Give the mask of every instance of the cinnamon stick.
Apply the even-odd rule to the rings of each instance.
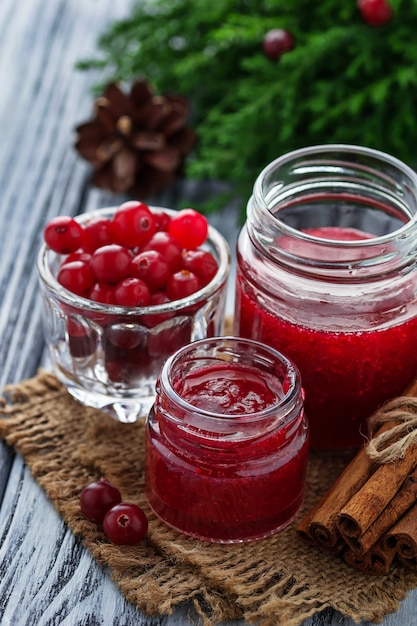
[[[377,465],[367,454],[366,449],[362,448],[347,466],[333,484],[325,493],[320,500],[300,523],[297,529],[299,536],[306,541],[310,540],[326,550],[331,551],[339,551],[342,544],[340,532],[337,526],[337,520],[340,511],[354,495],[366,482],[373,473]],[[386,421],[378,431],[378,434],[386,431],[393,427],[394,423]]]
[[[384,543],[382,537],[371,549],[366,552],[358,552],[348,547],[342,554],[343,559],[347,565],[363,572],[364,573],[378,576],[382,576],[388,573],[396,556],[396,551],[395,547],[388,548]]]
[[[399,557],[406,559],[417,558],[417,504],[414,504],[403,517],[400,518],[392,527],[385,537],[385,543],[387,547],[395,547],[396,550]]]
[[[379,428],[365,449],[361,449],[319,501],[305,516],[298,525],[297,532],[301,538],[328,551],[341,552],[342,557],[347,564],[367,574],[380,575],[386,574],[397,557],[410,567],[417,569],[417,378],[401,397],[389,402],[369,419],[370,430]],[[399,520],[406,524],[401,527]],[[400,544],[402,552],[398,553]]]
[[[313,536],[310,525],[317,512],[321,507],[325,501],[327,496],[327,491],[316,505],[310,510],[306,516],[302,519],[297,528],[297,532],[299,536],[303,541],[312,545],[317,544],[317,536],[320,536],[320,532]],[[345,547],[345,543],[340,536],[330,538],[330,535],[327,535],[328,540],[326,542],[326,535],[323,535],[324,538],[320,546],[328,552],[337,553],[341,551]],[[329,534],[331,531],[329,528],[328,530]]]
[[[401,556],[397,555],[399,562],[406,567],[414,571],[417,571],[417,557],[406,558]]]
[[[344,535],[344,539],[349,547],[356,552],[366,552],[371,548],[384,533],[387,533],[387,548],[393,547],[397,540],[388,532],[396,521],[404,515],[417,500],[417,467],[405,480],[397,493],[381,513],[363,534],[358,537],[353,537]]]
[[[405,456],[396,461],[379,465],[365,483],[340,510],[337,521],[337,525],[340,533],[345,539],[349,537],[358,538],[364,533],[383,511],[394,497],[409,474],[417,465],[417,446],[410,446]],[[392,524],[397,520],[393,517]]]

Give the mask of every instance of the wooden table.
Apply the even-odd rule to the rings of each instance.
[[[74,126],[90,117],[92,102],[91,86],[97,82],[98,75],[76,71],[75,62],[95,53],[97,38],[109,21],[127,14],[133,0],[0,0],[0,254],[0,387],[34,376],[40,366],[47,366],[41,324],[41,305],[35,265],[36,253],[41,241],[43,227],[49,218],[61,213],[74,215],[91,209],[118,203],[118,199],[89,186],[89,168],[73,150]],[[123,598],[108,576],[70,532],[32,478],[21,457],[0,443],[0,622],[2,626],[105,625],[169,626],[190,624],[185,606],[171,616],[152,619],[142,614]],[[402,603],[399,612],[384,619],[383,626],[408,626],[417,622],[413,616],[417,600],[417,590]],[[236,216],[231,209],[211,219],[233,245],[237,231]],[[352,626],[353,622],[332,611],[327,611],[305,622],[305,626],[342,624]],[[161,204],[169,206],[172,198],[162,198]],[[194,192],[191,186],[187,191],[188,196]]]

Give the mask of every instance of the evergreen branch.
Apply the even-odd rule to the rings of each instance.
[[[355,0],[325,0],[312,4],[310,0],[209,0],[142,0],[135,4],[130,17],[114,23],[98,42],[98,58],[80,61],[80,69],[105,69],[109,80],[116,78],[128,81],[141,76],[154,84],[160,92],[174,91],[188,97],[193,105],[192,122],[198,135],[198,142],[193,158],[187,162],[187,176],[218,179],[232,183],[244,194],[248,194],[256,176],[269,161],[292,149],[318,143],[354,143],[382,149],[415,166],[417,87],[417,48],[414,42],[414,26],[417,22],[417,0],[389,0],[395,14],[390,23],[382,27],[372,27],[365,23],[359,14]],[[273,63],[262,51],[263,36],[268,30],[277,27],[289,30],[295,38],[295,48]]]

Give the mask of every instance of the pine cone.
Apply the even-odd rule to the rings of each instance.
[[[76,127],[77,136],[75,147],[81,156],[92,164],[94,170],[92,182],[95,186],[119,193],[128,193],[138,198],[146,198],[165,188],[182,174],[185,157],[194,145],[196,137],[194,132],[187,126],[188,106],[185,99],[177,95],[154,95],[146,81],[137,81],[132,86],[129,94],[125,94],[116,83],[108,84],[102,96],[96,99],[94,107],[94,118]]]

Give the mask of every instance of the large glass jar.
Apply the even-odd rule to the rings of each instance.
[[[152,509],[166,524],[183,533],[205,540],[224,543],[254,540],[276,532],[288,524],[298,512],[303,500],[309,438],[308,426],[304,416],[302,392],[298,370],[288,359],[271,348],[253,341],[231,337],[220,337],[197,341],[179,350],[165,362],[158,381],[156,400],[147,420],[146,467],[147,498]]]
[[[357,146],[328,145],[301,149],[278,158],[263,170],[256,181],[247,208],[247,221],[238,238],[235,319],[235,334],[261,341],[283,352],[298,365],[305,391],[305,406],[311,429],[311,444],[317,448],[357,447],[363,441],[367,417],[385,401],[402,393],[417,373],[417,278],[416,263],[417,241],[417,176],[410,168],[389,155]]]

